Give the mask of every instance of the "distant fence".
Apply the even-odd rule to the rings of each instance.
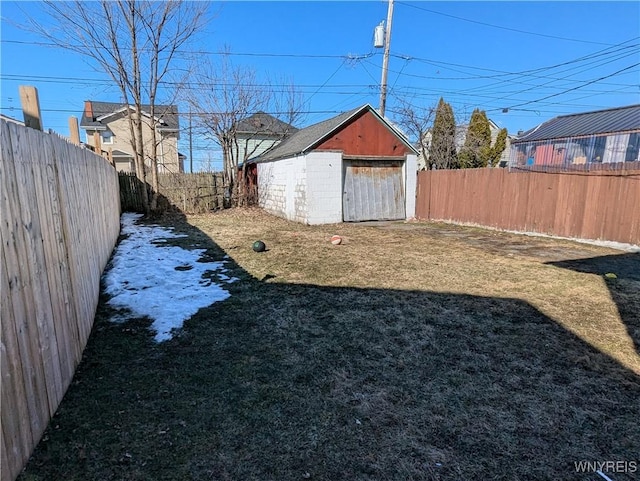
[[[9,481],[16,478],[42,435],[71,381],[91,331],[98,301],[101,275],[118,237],[120,210],[117,177],[114,169],[106,160],[59,137],[1,120],[0,175],[1,217],[0,228],[2,269],[0,280],[2,349],[1,354],[2,383],[1,388],[1,462],[0,479]]]
[[[640,245],[640,216],[637,209],[640,204],[640,171],[581,172],[575,173],[510,172],[506,169],[473,169],[424,171],[418,173],[416,217],[429,220],[440,220],[475,224],[507,230],[539,233],[574,238],[614,241]]]
[[[160,203],[165,208],[173,207],[185,213],[192,214],[204,213],[223,208],[224,204],[225,185],[222,173],[182,173],[180,174],[159,174],[159,185]],[[145,191],[143,185],[133,173],[120,173],[119,176],[122,211],[144,212],[141,194]]]

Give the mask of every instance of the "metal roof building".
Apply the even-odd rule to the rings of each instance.
[[[640,104],[610,109],[560,116],[547,121],[528,131],[512,141],[509,162],[510,167],[537,170],[637,169],[640,162]]]

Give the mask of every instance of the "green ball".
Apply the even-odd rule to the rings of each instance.
[[[259,240],[254,242],[252,247],[255,252],[263,252],[266,250],[266,246],[264,242]]]

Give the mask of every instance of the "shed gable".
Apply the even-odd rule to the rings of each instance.
[[[371,112],[367,111],[344,126],[327,139],[320,143],[314,150],[333,150],[342,151],[345,156],[403,157],[407,154],[412,153],[411,149]]]

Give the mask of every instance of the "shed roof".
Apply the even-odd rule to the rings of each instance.
[[[260,156],[249,159],[248,163],[253,163],[269,161],[301,155],[307,153],[350,121],[355,118],[368,111],[372,112],[387,128],[412,150],[417,154],[417,151],[400,132],[399,132],[374,109],[368,103],[362,106],[340,114],[334,117],[299,130],[274,148]]]
[[[514,143],[572,137],[578,136],[621,132],[640,129],[640,104],[590,112],[559,116],[543,123],[521,135]]]
[[[237,132],[240,134],[262,134],[285,135],[291,134],[298,131],[297,128],[271,115],[261,111],[259,111],[249,117],[238,122],[237,127]]]
[[[86,101],[84,110],[81,117],[80,126],[85,129],[99,128],[105,126],[105,121],[110,115],[115,114],[127,108],[127,104],[123,103],[94,101]],[[154,107],[154,116],[158,119],[164,122],[163,128],[169,130],[179,130],[179,118],[177,105],[156,105]],[[149,104],[144,104],[141,106],[143,113],[149,114],[151,109]]]

